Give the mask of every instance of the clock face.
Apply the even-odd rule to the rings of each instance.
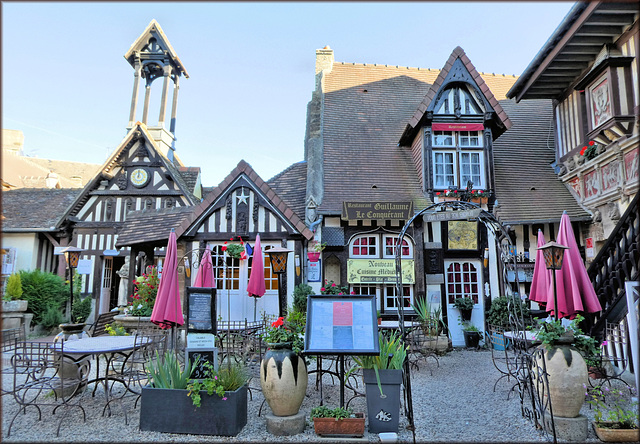
[[[132,184],[137,187],[141,187],[145,186],[148,182],[150,177],[148,171],[142,168],[137,168],[131,172],[130,179]]]

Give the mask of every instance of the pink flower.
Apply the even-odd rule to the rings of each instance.
[[[323,292],[325,291],[325,287],[321,287],[320,291],[321,289],[321,292]]]
[[[337,285],[334,283],[333,282],[331,286],[334,287]]]
[[[227,397],[223,397],[222,400],[225,401],[227,400]]]

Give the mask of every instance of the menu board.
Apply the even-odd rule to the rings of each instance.
[[[377,325],[377,314],[375,306],[375,296],[333,297],[322,295],[313,295],[308,297],[307,312],[307,321],[305,339],[305,354],[326,354],[375,355],[379,353],[379,345]]]
[[[193,350],[187,349],[187,357],[192,364],[199,360],[193,371],[191,378],[194,379],[205,379],[209,376],[204,364],[206,362],[212,363],[216,372],[218,368],[217,349],[206,350],[198,349]]]
[[[204,332],[216,334],[217,330],[215,321],[216,317],[216,289],[204,287],[187,287],[187,332]]]

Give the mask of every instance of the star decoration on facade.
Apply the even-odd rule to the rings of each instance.
[[[242,189],[241,194],[236,196],[238,200],[238,204],[243,203],[246,205],[248,205],[247,199],[249,198],[249,195],[245,195],[244,193],[244,189]]]

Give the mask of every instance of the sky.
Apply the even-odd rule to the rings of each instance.
[[[133,69],[123,56],[152,20],[156,19],[191,77],[181,77],[176,126],[176,153],[186,166],[200,166],[203,186],[217,186],[241,160],[246,160],[265,181],[304,157],[306,108],[315,87],[315,51],[328,45],[334,50],[335,62],[383,64],[436,69],[442,68],[454,48],[460,45],[479,72],[520,76],[572,7],[574,2],[139,2],[32,2],[2,1],[2,128],[24,131],[24,155],[35,157],[102,164],[126,136],[133,85]],[[149,124],[157,122],[157,111],[150,113]]]

